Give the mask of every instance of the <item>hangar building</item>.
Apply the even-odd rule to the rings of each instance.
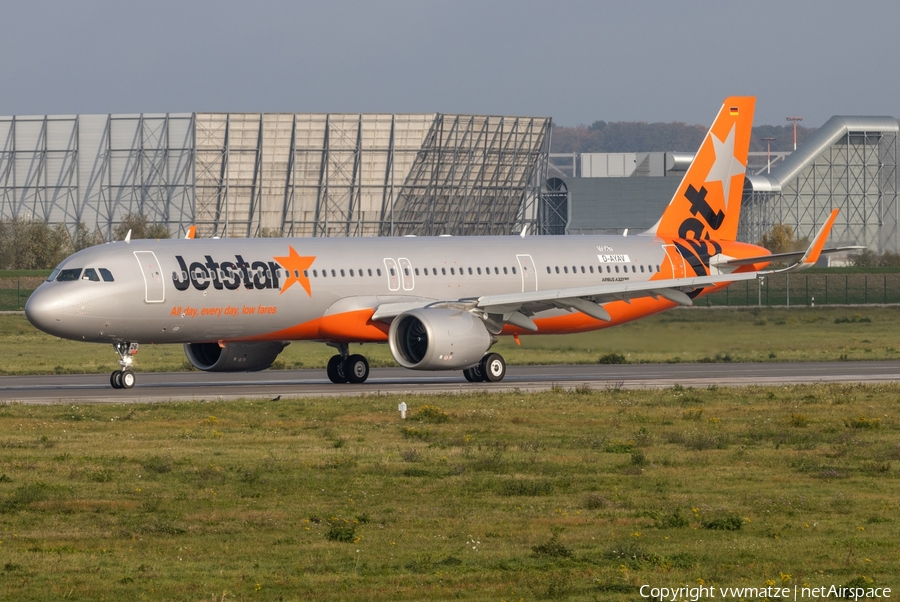
[[[348,236],[457,234],[508,234],[531,225],[530,231],[541,231],[540,188],[545,176],[551,119],[532,117],[429,114],[318,114],[190,113],[178,114],[0,116],[0,219],[23,218],[65,224],[72,231],[79,222],[108,236],[126,214],[143,214],[154,222],[165,223],[175,236],[194,223],[200,236]]]

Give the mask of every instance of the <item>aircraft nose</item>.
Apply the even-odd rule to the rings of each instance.
[[[53,291],[39,288],[27,299],[24,310],[26,317],[32,325],[41,330],[50,334],[56,334],[61,324],[63,313],[60,303],[60,296]]]

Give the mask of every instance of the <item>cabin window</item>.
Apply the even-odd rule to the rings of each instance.
[[[594,273],[593,266],[589,266],[589,270],[592,275]]]
[[[477,271],[476,269],[478,275],[481,275],[482,273],[482,271],[480,267],[477,267]]]
[[[371,278],[372,274],[372,270],[370,269],[367,270],[368,276],[370,276]]]
[[[511,269],[512,269],[512,274],[516,275],[515,274],[517,273],[516,268],[516,267],[513,266]]]
[[[547,273],[550,274],[551,272],[551,270],[550,266],[547,266]]]
[[[327,270],[323,270],[322,273],[322,278],[327,277]]]
[[[414,269],[414,273],[417,277],[419,274],[419,269],[417,268]]]
[[[468,269],[467,267],[468,274],[471,275],[473,274],[473,271],[471,267],[469,267]]]
[[[585,267],[583,266],[581,266],[581,273],[585,273]]]
[[[353,277],[354,275],[354,270],[352,269],[350,269],[349,272],[350,277]]]
[[[636,266],[632,265],[632,272],[635,273],[636,273]]]
[[[309,277],[308,270],[304,270],[304,277],[307,278]],[[267,276],[268,278],[268,275]]]
[[[643,274],[644,270],[644,266],[642,264],[640,267],[640,270]]]
[[[566,274],[568,274],[568,266],[564,266],[564,268],[563,269]]]
[[[619,273],[619,266],[617,266],[619,265],[615,266],[615,272],[618,273]]]
[[[451,267],[450,269],[450,273],[451,275],[455,275],[455,268]]]
[[[376,268],[376,275],[380,277],[382,274],[380,268]]]
[[[503,267],[503,273],[506,274],[508,273],[508,271],[507,267]],[[558,272],[558,267],[557,270]]]
[[[104,282],[113,282],[114,278],[109,270],[105,268],[99,268],[100,274]]]
[[[390,274],[391,276],[395,276],[396,275],[394,269],[395,268],[390,268]]]

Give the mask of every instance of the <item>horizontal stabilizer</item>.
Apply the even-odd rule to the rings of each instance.
[[[744,258],[730,259],[726,261],[715,262],[710,265],[721,266],[734,266],[749,265],[759,263],[781,261],[788,261],[801,258],[808,251],[797,251],[793,252],[781,253],[751,257]],[[821,250],[820,255],[826,255],[850,251],[864,250],[866,246],[841,246]]]

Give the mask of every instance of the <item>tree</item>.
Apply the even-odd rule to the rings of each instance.
[[[131,231],[131,239],[167,239],[171,237],[167,227],[163,224],[155,223],[150,223],[148,217],[142,214],[137,215],[129,213],[123,217],[121,222],[113,229],[113,240],[123,240],[130,229]]]
[[[801,239],[795,239],[793,226],[783,224],[775,224],[769,232],[763,234],[758,244],[767,249],[773,254],[793,252],[805,250],[809,245],[808,236]]]
[[[0,267],[7,269],[25,270],[36,269],[46,269],[54,267],[74,251],[71,239],[63,224],[50,225],[40,220],[17,217],[9,220],[0,220]]]

